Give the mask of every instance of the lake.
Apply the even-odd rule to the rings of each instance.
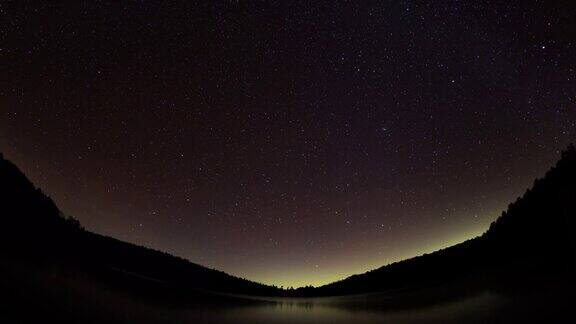
[[[507,303],[506,299],[493,293],[486,292],[473,296],[467,297],[461,300],[437,304],[432,306],[404,309],[398,309],[387,307],[386,302],[387,297],[383,295],[368,295],[344,297],[309,298],[251,298],[262,302],[250,306],[196,310],[192,310],[178,315],[178,322],[185,320],[188,315],[191,322],[216,323],[398,323],[488,323]]]

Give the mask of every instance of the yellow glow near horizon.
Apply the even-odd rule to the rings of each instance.
[[[297,270],[258,276],[247,276],[251,280],[256,281],[264,284],[287,288],[291,287],[296,288],[311,285],[316,287],[344,279],[350,276],[367,272],[395,262],[404,260],[428,253],[430,253],[461,243],[478,236],[485,232],[489,227],[485,224],[478,224],[478,225],[458,233],[452,237],[442,239],[425,247],[417,247],[409,248],[404,251],[393,253],[382,258],[374,257],[374,255],[363,255],[357,258],[356,262],[348,263],[346,261],[338,262],[335,267],[317,269],[317,271]]]

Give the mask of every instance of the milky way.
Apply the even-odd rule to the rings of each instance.
[[[194,262],[262,282],[286,286],[317,285],[459,242],[483,232],[505,207],[546,171],[576,134],[576,13],[573,2],[535,1],[381,1],[373,5],[345,2],[296,4],[285,1],[258,3],[209,1],[205,6],[186,1],[19,1],[15,4],[0,4],[0,150],[23,169],[35,183],[51,195],[64,212],[77,218],[87,229],[182,256]]]

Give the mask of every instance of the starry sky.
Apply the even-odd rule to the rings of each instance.
[[[576,5],[571,1],[382,1],[375,2],[207,1],[204,5],[190,1],[141,1],[22,1],[0,3],[0,150],[56,201],[65,214],[75,216],[89,230],[175,254],[191,261],[250,279],[283,286],[318,285],[456,243],[482,233],[499,214],[554,163],[562,149],[576,138]]]

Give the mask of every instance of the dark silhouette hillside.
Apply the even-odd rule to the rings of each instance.
[[[336,295],[428,287],[464,279],[480,284],[495,283],[499,284],[545,277],[558,279],[572,277],[576,258],[576,147],[570,145],[555,166],[547,172],[544,178],[535,180],[533,187],[508,207],[483,235],[454,246],[428,254],[399,262],[314,289],[302,289],[296,294],[321,295]],[[517,284],[531,285],[525,282]]]
[[[467,290],[471,284],[478,286],[524,281],[542,277],[567,278],[573,273],[576,247],[574,238],[576,205],[576,148],[572,145],[563,153],[560,160],[520,198],[512,204],[490,227],[488,231],[481,236],[439,251],[392,264],[317,288],[309,287],[286,290],[260,284],[232,276],[220,271],[209,269],[168,254],[85,231],[75,219],[64,216],[51,199],[34,186],[17,167],[0,155],[0,214],[2,222],[0,229],[0,243],[6,260],[16,260],[30,264],[53,264],[82,273],[87,273],[97,279],[122,285],[134,281],[128,288],[140,287],[143,283],[163,289],[174,295],[178,292],[205,291],[274,296],[319,296],[355,294],[374,292],[394,292],[450,285],[455,282],[466,282]]]
[[[52,200],[39,189],[35,187],[19,169],[0,154],[0,215],[2,223],[0,227],[0,244],[5,256],[22,260],[56,264],[110,279],[124,281],[129,277],[184,290],[203,290],[242,294],[274,295],[278,293],[279,289],[232,276],[220,271],[207,268],[168,254],[85,231],[74,218],[64,216]]]

